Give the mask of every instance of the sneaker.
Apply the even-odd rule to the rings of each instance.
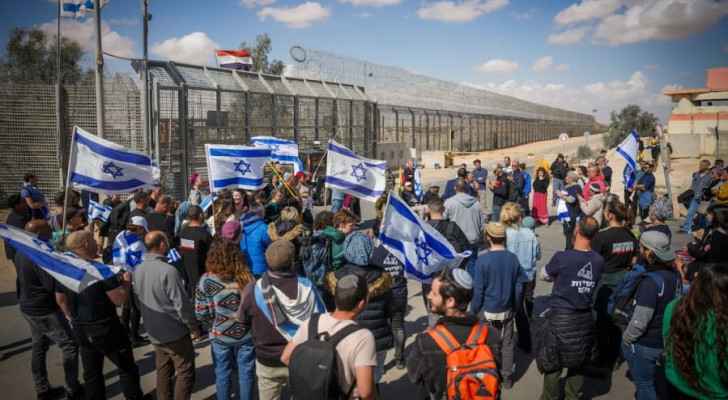
[[[59,399],[66,395],[66,390],[62,387],[50,387],[47,391],[41,392],[37,394],[37,400],[52,400]]]
[[[397,360],[396,364],[396,368],[401,370],[406,368],[405,360],[402,358],[398,360]]]

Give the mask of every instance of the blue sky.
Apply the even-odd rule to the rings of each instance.
[[[728,1],[702,0],[576,0],[566,1],[472,0],[417,1],[405,0],[208,0],[204,2],[187,0],[150,0],[153,17],[150,36],[151,58],[213,64],[212,48],[234,48],[243,40],[252,41],[258,33],[267,32],[273,40],[273,57],[292,63],[287,50],[294,45],[320,49],[377,63],[399,66],[422,74],[484,88],[547,104],[585,112],[598,108],[597,119],[606,122],[610,110],[635,102],[664,119],[669,115],[670,104],[660,93],[667,86],[701,87],[704,83],[706,67],[728,66]],[[103,10],[105,50],[127,56],[141,56],[141,0],[111,0]],[[55,30],[55,0],[28,0],[23,2],[5,1],[0,4],[0,39],[4,44],[13,26],[38,26],[50,32]],[[77,20],[64,18],[64,35],[77,39],[89,50],[93,50],[93,18]],[[118,72],[130,72],[127,62],[110,62],[109,69]]]

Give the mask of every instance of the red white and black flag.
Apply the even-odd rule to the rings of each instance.
[[[223,68],[236,69],[249,70],[252,65],[252,58],[249,52],[245,50],[216,50],[216,55],[219,66]]]

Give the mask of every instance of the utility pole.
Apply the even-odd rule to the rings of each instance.
[[[142,78],[143,94],[142,98],[143,116],[143,132],[145,140],[145,151],[152,153],[151,143],[153,143],[151,133],[151,123],[150,112],[151,108],[150,101],[150,95],[148,65],[148,22],[150,18],[148,11],[148,0],[142,0],[143,6],[143,50],[142,73]],[[156,160],[158,163],[158,152],[155,152]]]
[[[61,68],[62,56],[61,52],[62,50],[61,23],[62,9],[62,2],[58,0],[57,15],[57,34],[56,75],[57,79],[56,86],[56,114],[57,154],[59,169],[60,182],[63,182],[63,154],[65,153],[63,150],[63,143],[64,141],[62,135],[63,131],[62,126],[62,104],[62,66]]]
[[[101,12],[102,0],[95,0],[94,3],[96,23],[96,66],[95,71],[96,93],[97,132],[97,135],[102,138],[104,137],[104,99],[103,76],[103,68],[104,64],[102,47],[101,24]]]

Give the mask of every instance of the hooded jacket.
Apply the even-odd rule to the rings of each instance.
[[[272,241],[268,234],[268,228],[262,219],[256,219],[256,220],[245,223],[243,227],[243,236],[240,242],[240,247],[241,251],[245,256],[247,261],[254,276],[258,277],[267,271],[267,263],[265,257],[265,251],[267,247]]]
[[[343,244],[346,237],[344,233],[331,226],[328,226],[321,231],[321,236],[329,240],[331,244],[331,268],[335,270],[339,269],[344,263],[344,248]]]
[[[459,193],[445,201],[445,211],[444,216],[451,221],[455,222],[465,235],[471,244],[477,244],[481,239],[481,233],[483,229],[485,221],[477,198],[464,193]]]
[[[357,316],[356,321],[362,326],[371,331],[375,339],[377,352],[387,350],[393,347],[393,335],[390,321],[392,313],[392,278],[390,274],[375,266],[359,266],[348,263],[338,271],[327,273],[326,282],[329,292],[334,293],[338,279],[352,273],[362,275],[367,279],[368,293],[368,302],[363,312]]]

